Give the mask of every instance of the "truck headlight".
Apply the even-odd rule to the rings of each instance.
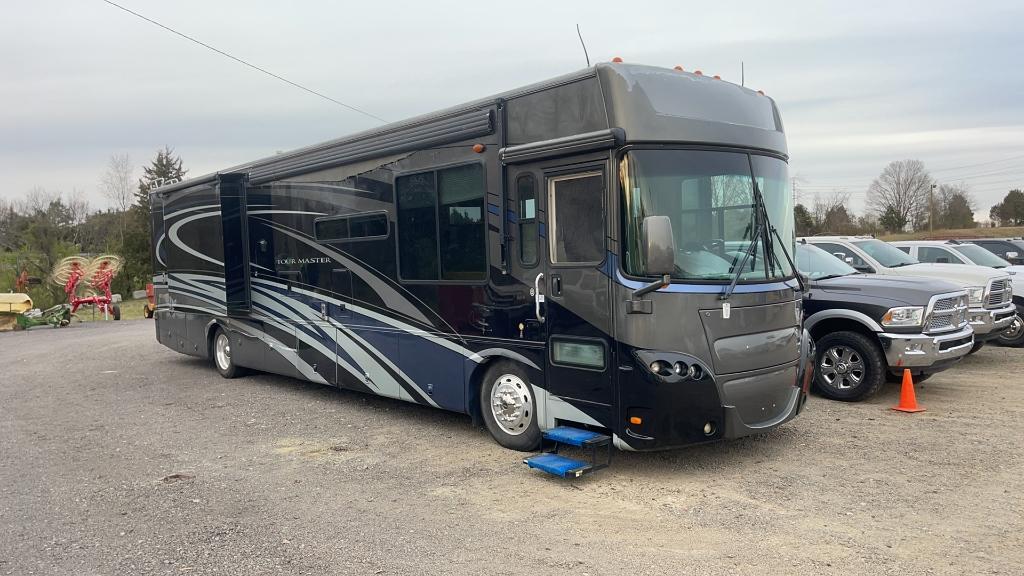
[[[973,307],[979,307],[983,305],[985,288],[982,286],[969,286],[967,289],[969,300],[969,304]]]
[[[896,307],[888,310],[882,318],[882,326],[918,326],[922,324],[924,312],[924,307]]]

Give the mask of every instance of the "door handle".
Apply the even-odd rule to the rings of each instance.
[[[534,295],[535,299],[535,317],[539,323],[544,323],[545,317],[542,312],[541,306],[545,301],[544,295],[541,291],[541,283],[544,277],[544,273],[539,273],[535,279]]]
[[[320,304],[320,308],[321,318],[326,321],[328,314],[328,307],[326,302],[321,302]]]
[[[562,278],[560,274],[553,274],[551,278],[551,290],[552,296],[561,296],[562,290]]]

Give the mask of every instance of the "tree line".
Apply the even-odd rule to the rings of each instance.
[[[100,190],[110,203],[110,207],[102,210],[92,209],[82,193],[77,191],[68,194],[34,187],[21,200],[11,201],[0,199],[0,290],[6,291],[14,289],[15,279],[24,270],[31,277],[39,278],[42,283],[30,286],[28,291],[36,306],[44,308],[66,300],[62,287],[53,285],[48,277],[57,262],[67,256],[81,254],[116,254],[124,258],[124,265],[112,285],[112,291],[129,298],[133,291],[143,289],[152,277],[149,191],[159,182],[184,178],[186,173],[181,160],[170,147],[163,147],[148,165],[142,167],[142,177],[135,178],[136,169],[128,155],[112,155],[99,181]]]
[[[889,233],[908,231],[975,228],[979,224],[973,219],[977,203],[965,185],[939,184],[929,173],[922,161],[910,159],[890,162],[872,182],[867,191],[865,213],[858,216],[849,207],[849,192],[836,191],[829,195],[816,195],[809,205],[799,201],[795,207],[795,222],[798,235],[833,234],[839,235]],[[993,226],[1013,226],[1024,225],[1024,194],[1018,189],[1010,191],[1002,202],[992,207],[989,215]],[[799,197],[799,180],[794,182],[794,194]]]

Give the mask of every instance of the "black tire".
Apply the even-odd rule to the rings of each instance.
[[[509,449],[520,451],[531,451],[537,449],[541,440],[541,435],[536,410],[538,399],[530,383],[527,370],[520,364],[500,359],[489,366],[483,376],[480,387],[480,408],[483,419],[488,430],[497,443]],[[499,385],[498,393],[507,395],[503,416],[508,419],[499,425],[497,413],[502,411],[501,405],[492,405],[492,394]],[[496,403],[501,401],[495,398]]]
[[[967,354],[967,355],[971,355],[975,353],[985,346],[985,342],[981,342],[975,341],[971,349]]]
[[[997,344],[1008,347],[1019,347],[1024,346],[1024,306],[1017,306],[1017,314],[1012,324],[1007,329],[1000,333],[996,340]]]
[[[243,370],[234,363],[231,357],[230,346],[230,339],[226,331],[219,327],[214,330],[214,333],[210,341],[210,357],[215,367],[222,377],[230,379],[242,375]],[[223,354],[218,354],[218,346],[221,345],[227,347],[222,350]]]
[[[113,305],[111,311],[113,320],[118,321],[121,319],[121,310],[119,306],[119,305],[114,304],[116,305]]]
[[[860,333],[849,331],[840,331],[826,335],[816,342],[814,389],[828,399],[853,402],[863,400],[878,392],[884,383],[888,368],[880,347],[875,341]]]

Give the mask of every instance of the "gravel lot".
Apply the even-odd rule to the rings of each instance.
[[[0,336],[0,574],[519,574],[929,574],[1021,574],[1024,551],[1024,351],[990,347],[918,387],[918,399],[929,411],[913,415],[889,411],[899,392],[894,384],[866,404],[839,404],[815,397],[797,420],[763,437],[654,454],[616,453],[612,468],[572,483],[525,469],[519,454],[502,449],[463,416],[266,375],[224,381],[204,362],[179,355],[156,344],[151,320],[92,323]]]

